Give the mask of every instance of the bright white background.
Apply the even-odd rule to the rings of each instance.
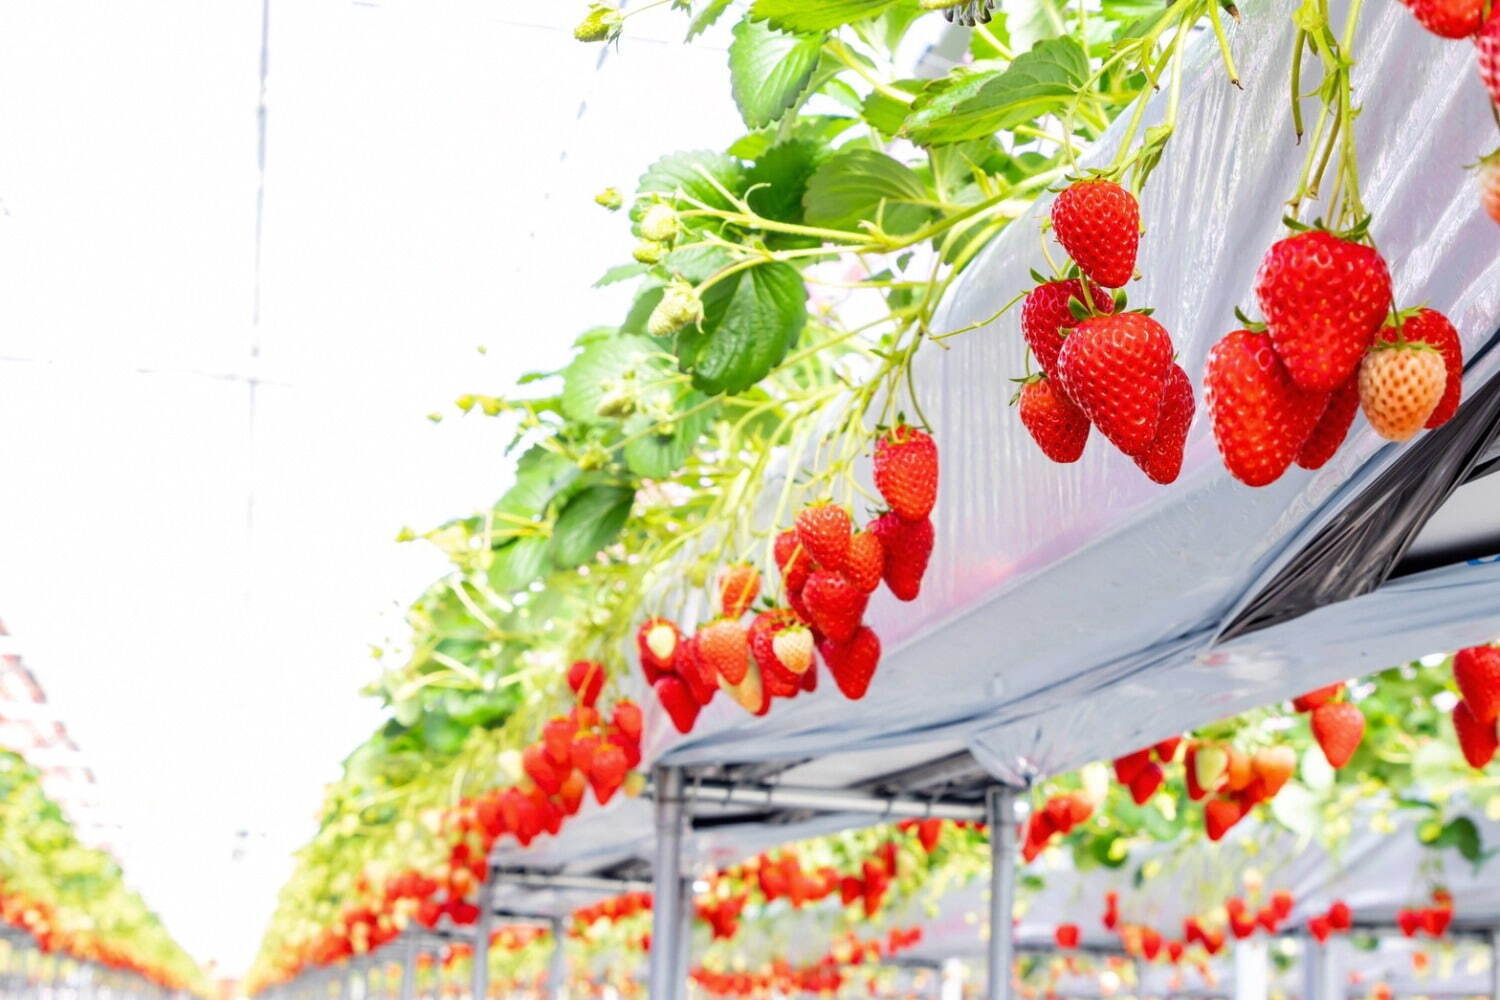
[[[682,143],[721,147],[741,131],[729,97],[722,38],[682,47],[683,18],[660,10],[643,16],[618,55],[571,41],[583,0],[271,0],[259,323],[254,322],[262,0],[121,0],[108,4],[57,0],[0,7],[0,613],[98,774],[109,836],[130,877],[189,951],[235,975],[249,962],[296,846],[310,836],[323,785],[379,716],[355,691],[375,673],[368,647],[392,634],[401,610],[443,567],[432,550],[392,541],[402,524],[426,527],[491,501],[509,477],[494,421],[455,418],[451,400],[464,391],[503,393],[522,370],[556,367],[575,333],[620,316],[623,290],[589,291],[591,281],[630,252],[624,221],[592,205],[592,193],[610,183],[628,191],[649,159]],[[673,112],[647,122],[641,110],[667,94]]]

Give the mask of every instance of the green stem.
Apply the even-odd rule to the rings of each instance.
[[[1296,141],[1300,144],[1303,135],[1304,127],[1301,104],[1301,67],[1308,33],[1300,29],[1296,35],[1292,58],[1290,87],[1291,91],[1291,107]]]

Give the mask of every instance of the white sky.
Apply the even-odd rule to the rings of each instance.
[[[403,523],[424,527],[492,500],[508,478],[493,421],[423,418],[465,391],[503,392],[521,370],[558,365],[577,331],[618,318],[621,294],[587,290],[596,275],[629,255],[624,223],[591,204],[591,193],[610,183],[628,191],[649,159],[678,145],[721,146],[739,134],[720,45],[679,46],[683,20],[661,10],[596,74],[601,49],[570,40],[583,0],[271,0],[268,142],[260,325],[252,325],[261,0],[118,0],[110,4],[58,0],[0,5],[0,595],[0,615],[96,769],[127,874],[188,950],[237,974],[251,958],[294,849],[309,836],[323,784],[378,716],[355,692],[374,672],[367,648],[443,565],[432,551],[391,541]],[[669,92],[674,113],[646,124],[638,111]]]

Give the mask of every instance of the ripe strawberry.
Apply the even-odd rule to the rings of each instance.
[[[848,642],[839,642],[829,638],[818,642],[818,650],[841,692],[851,701],[863,698],[878,666],[881,651],[878,635],[867,626],[860,626]]]
[[[1342,445],[1352,424],[1359,407],[1358,373],[1329,395],[1326,408],[1297,454],[1296,463],[1304,469],[1317,470],[1327,463]]]
[[[798,621],[791,612],[779,609],[760,613],[753,621],[748,630],[748,636],[751,653],[760,669],[767,696],[789,698],[795,696],[800,691],[800,677],[781,663],[774,650],[774,638],[781,630]]]
[[[642,668],[648,683],[654,683],[655,679],[662,674],[672,672],[674,655],[682,634],[674,623],[666,618],[652,617],[643,622],[637,631],[636,640]]]
[[[1261,782],[1266,798],[1273,798],[1292,776],[1296,766],[1296,753],[1288,746],[1277,746],[1258,750],[1251,759],[1252,767],[1257,779]]]
[[[919,841],[926,853],[930,854],[935,851],[939,843],[943,827],[941,819],[929,817],[920,821],[917,826]]]
[[[1342,682],[1331,685],[1308,692],[1292,700],[1294,711],[1301,712],[1310,712],[1338,696],[1345,689]]]
[[[1491,3],[1491,13],[1475,40],[1478,57],[1479,73],[1493,104],[1500,105],[1500,9]],[[1491,215],[1500,221],[1500,217],[1492,210]]]
[[[1317,915],[1308,919],[1307,926],[1309,932],[1320,944],[1326,942],[1333,931],[1326,915]]]
[[[1403,908],[1397,911],[1396,919],[1398,926],[1403,936],[1410,938],[1414,937],[1422,927],[1422,917],[1420,912],[1409,908]]]
[[[1340,769],[1346,765],[1361,742],[1365,726],[1364,716],[1356,706],[1347,702],[1330,702],[1315,709],[1311,717],[1311,730],[1330,765],[1335,769]]]
[[[543,741],[548,757],[557,768],[566,769],[570,768],[572,743],[576,732],[576,727],[572,721],[565,717],[559,716],[548,721],[543,728]]]
[[[814,569],[818,568],[799,540],[795,529],[789,529],[779,533],[776,537],[773,550],[775,561],[782,575],[783,582],[788,593],[799,593],[805,583],[807,577]]]
[[[772,639],[772,652],[783,667],[800,677],[809,671],[813,664],[813,639],[811,631],[799,622],[787,626],[776,632]]]
[[[929,516],[937,498],[939,467],[937,445],[926,432],[900,422],[879,437],[874,448],[873,465],[875,484],[888,505],[901,517],[910,521],[919,521]],[[838,565],[838,561],[823,558],[816,548],[810,545],[814,555],[826,565]]]
[[[746,563],[739,563],[723,568],[718,577],[720,614],[725,617],[735,619],[742,617],[759,594],[760,580],[758,571],[752,566]]]
[[[581,660],[573,663],[567,672],[567,681],[579,704],[590,708],[594,706],[602,690],[605,676],[605,668],[600,662],[588,660]]]
[[[623,750],[615,744],[605,743],[596,750],[591,761],[588,778],[596,799],[601,806],[607,804],[614,794],[623,783],[627,769],[626,757]]]
[[[1422,308],[1412,315],[1404,317],[1399,330],[1389,325],[1382,327],[1378,341],[1393,343],[1400,337],[1409,342],[1424,343],[1438,351],[1443,358],[1445,375],[1444,390],[1440,401],[1424,426],[1431,429],[1446,423],[1455,413],[1461,400],[1462,390],[1463,361],[1462,346],[1457,331],[1442,313],[1429,308]]]
[[[1460,693],[1479,722],[1490,723],[1500,717],[1500,648],[1484,645],[1461,649],[1455,654],[1453,672]]]
[[[1055,939],[1059,948],[1069,950],[1077,948],[1080,937],[1080,928],[1075,924],[1060,924],[1055,931]]]
[[[1159,422],[1172,353],[1171,339],[1164,328],[1152,318],[1136,311],[1092,318],[1081,321],[1065,342],[1058,360],[1064,390],[1108,439],[1127,455],[1138,455],[1153,442]]]
[[[861,593],[841,573],[824,570],[812,574],[804,588],[802,596],[814,626],[827,637],[836,642],[848,642],[859,628],[868,600],[868,594]]]
[[[1423,909],[1421,913],[1423,928],[1429,935],[1436,938],[1444,935],[1453,918],[1453,910],[1451,906],[1437,906]]]
[[[1386,344],[1382,342],[1372,348],[1360,366],[1359,387],[1361,406],[1369,423],[1384,438],[1398,443],[1409,440],[1421,430],[1433,413],[1444,394],[1447,376],[1443,356],[1435,349],[1423,343]]]
[[[842,565],[847,553],[853,527],[849,515],[843,508],[830,503],[823,503],[806,507],[796,517],[797,538],[808,554],[822,567],[836,567]]]
[[[1195,402],[1190,379],[1180,365],[1174,363],[1169,367],[1161,411],[1155,436],[1145,451],[1131,457],[1153,482],[1165,485],[1174,482],[1180,473],[1187,436],[1195,413]]]
[[[1134,777],[1129,783],[1129,788],[1132,798],[1137,805],[1144,805],[1156,792],[1161,786],[1165,779],[1165,773],[1160,765],[1153,761],[1146,764]]]
[[[1282,889],[1274,892],[1271,898],[1271,907],[1278,921],[1283,921],[1289,918],[1295,906],[1295,899],[1290,891]]]
[[[1078,322],[1070,310],[1069,299],[1076,299],[1085,306],[1092,304],[1096,312],[1113,313],[1114,303],[1108,292],[1091,283],[1086,298],[1083,281],[1077,278],[1045,282],[1032,289],[1022,303],[1021,324],[1023,335],[1042,371],[1056,385],[1058,377],[1057,359],[1066,335]]]
[[[1295,234],[1274,244],[1264,257],[1256,275],[1255,288],[1260,307],[1266,318],[1270,339],[1293,381],[1302,389],[1328,393],[1342,384],[1359,366],[1384,317],[1391,300],[1391,284],[1385,262],[1373,248],[1318,230]]]
[[[696,636],[683,637],[677,645],[673,661],[674,672],[683,680],[695,701],[702,706],[710,704],[718,690],[717,675],[698,653],[698,641]]]
[[[750,656],[746,628],[736,620],[720,618],[700,629],[696,636],[697,655],[709,674],[733,685],[738,684],[743,680],[750,663]]]
[[[1442,38],[1457,39],[1468,37],[1480,31],[1484,5],[1483,0],[1402,0],[1419,23],[1430,32]]]
[[[1352,913],[1349,906],[1342,901],[1335,901],[1329,908],[1326,915],[1330,928],[1336,931],[1349,931],[1352,927]]]
[[[1204,381],[1206,400],[1219,450],[1228,471],[1244,484],[1257,488],[1275,482],[1288,468],[1317,423],[1327,404],[1327,394],[1300,389],[1279,359],[1268,336],[1241,329],[1225,336],[1211,349]]]
[[[1059,242],[1088,278],[1108,288],[1118,288],[1126,284],[1134,272],[1140,233],[1139,207],[1134,196],[1114,182],[1096,179],[1075,182],[1057,196],[1051,207],[1051,220]]]
[[[1210,840],[1217,842],[1235,825],[1244,817],[1239,803],[1229,799],[1217,798],[1207,803],[1204,809],[1204,818],[1205,830]]]
[[[935,542],[934,528],[930,519],[916,522],[908,522],[891,512],[874,519],[867,527],[868,531],[880,539],[884,550],[883,579],[894,596],[903,601],[912,601],[918,597]]]
[[[1122,785],[1129,786],[1151,761],[1151,748],[1144,748],[1113,760],[1113,767],[1116,779]]]
[[[547,794],[556,794],[560,789],[563,775],[548,757],[545,745],[541,743],[535,743],[526,747],[522,753],[523,768],[532,781]]]
[[[685,734],[693,729],[701,706],[685,682],[678,676],[666,675],[659,678],[654,686],[655,693],[678,731]]]
[[[1472,767],[1482,770],[1492,761],[1500,744],[1500,734],[1496,721],[1482,722],[1467,702],[1461,699],[1453,709],[1452,718],[1459,745],[1465,758]]]
[[[1491,219],[1500,224],[1500,149],[1479,160],[1477,167],[1477,178],[1479,183],[1481,204]],[[1479,43],[1481,67],[1489,66],[1485,73],[1492,100],[1500,104],[1500,17],[1492,17]],[[1487,60],[1485,54],[1488,49],[1489,54]]]
[[[575,769],[570,771],[564,780],[558,796],[565,814],[570,816],[576,814],[581,806],[583,796],[587,787],[587,778],[584,773]]]
[[[857,531],[852,535],[846,557],[841,567],[843,574],[858,591],[868,594],[877,589],[881,581],[885,559],[884,549],[879,538],[868,531]]]
[[[615,705],[612,715],[612,721],[615,728],[628,739],[638,743],[643,731],[643,717],[640,707],[633,701],[629,699],[620,699]]]
[[[1083,453],[1091,428],[1088,416],[1064,395],[1054,380],[1044,376],[1025,383],[1019,392],[1019,414],[1023,425],[1046,456],[1054,462],[1065,464],[1077,461]]]

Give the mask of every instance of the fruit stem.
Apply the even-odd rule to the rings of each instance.
[[[1301,68],[1307,36],[1306,31],[1299,29],[1296,35],[1292,57],[1291,72],[1291,108],[1296,141],[1299,145],[1303,136],[1304,128],[1301,104]]]
[[[1352,50],[1358,22],[1363,6],[1363,0],[1351,0],[1338,55],[1340,75],[1338,81],[1339,110],[1342,118],[1341,172],[1345,183],[1345,193],[1341,214],[1342,221],[1351,222],[1362,218],[1366,215],[1361,197],[1354,123],[1359,110],[1352,105],[1352,72],[1353,62],[1349,54]]]
[[[1210,19],[1221,53],[1230,82],[1236,87],[1243,89],[1236,69],[1220,14],[1218,0],[1209,0],[1208,7]]]

